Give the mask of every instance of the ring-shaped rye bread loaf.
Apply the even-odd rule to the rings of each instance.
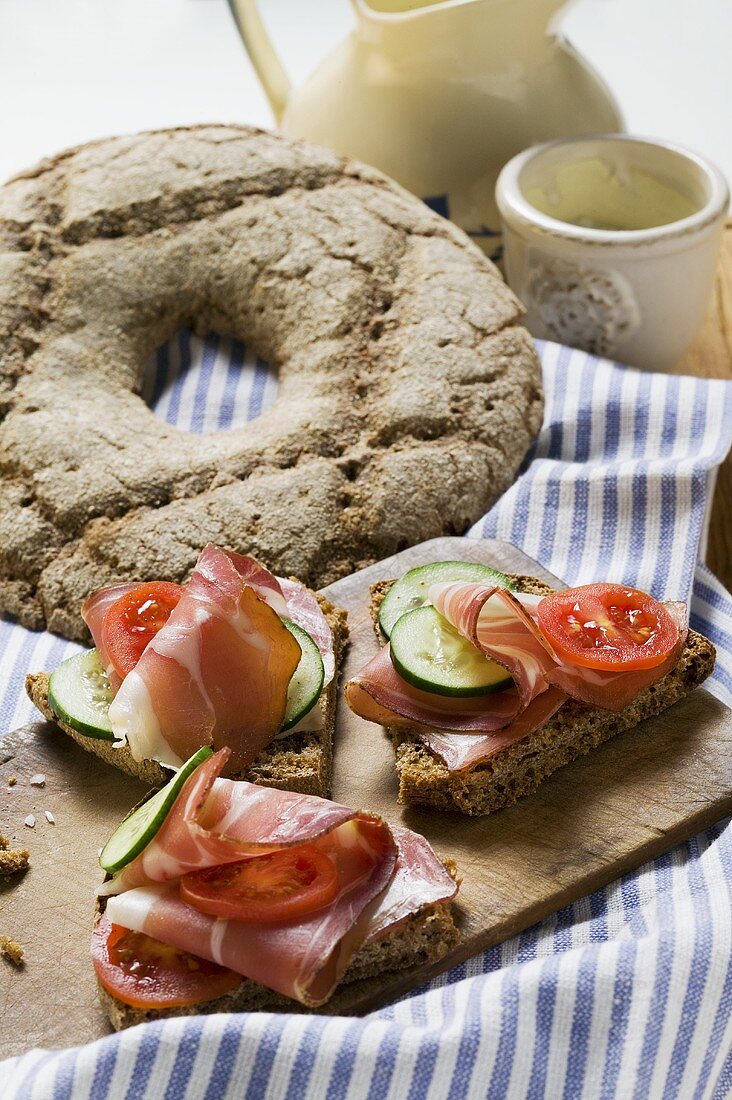
[[[532,342],[517,322],[522,309],[493,267],[463,233],[373,169],[304,143],[247,127],[208,125],[97,141],[46,160],[0,188],[0,462],[0,609],[25,625],[83,638],[79,604],[94,587],[125,578],[185,578],[207,540],[254,554],[275,571],[318,587],[408,545],[445,532],[460,533],[507,488],[541,423],[541,373]],[[186,327],[238,337],[279,371],[279,394],[273,407],[253,423],[213,435],[188,434],[158,419],[138,394],[152,350]]]

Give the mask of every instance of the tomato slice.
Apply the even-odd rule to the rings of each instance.
[[[156,581],[142,584],[131,590],[110,606],[105,615],[102,629],[103,643],[116,672],[122,679],[134,668],[147,645],[166,622],[184,591],[183,586],[171,582]]]
[[[220,997],[237,987],[244,979],[238,973],[165,944],[142,933],[134,932],[112,923],[103,916],[95,927],[92,938],[92,960],[98,979],[106,990],[131,1007],[145,1009],[192,1005]]]
[[[337,870],[332,860],[313,845],[302,845],[251,859],[190,873],[181,878],[180,889],[181,898],[194,907],[207,914],[245,922],[278,922],[297,918],[329,904],[337,896],[339,885]]]
[[[539,626],[559,656],[576,665],[603,670],[621,671],[652,668],[662,663],[678,641],[678,629],[667,609],[651,596],[639,590],[618,584],[596,583],[555,593],[545,598],[538,606]]]

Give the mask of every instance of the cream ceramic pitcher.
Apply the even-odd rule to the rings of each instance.
[[[518,152],[535,143],[576,134],[623,130],[619,107],[603,82],[567,42],[546,30],[550,19],[564,2],[556,0],[352,0],[357,22],[355,30],[318,68],[302,86],[293,90],[266,34],[254,0],[231,0],[242,36],[281,129],[376,166],[466,230],[492,257],[500,253],[500,223],[494,197],[495,182],[503,165]]]

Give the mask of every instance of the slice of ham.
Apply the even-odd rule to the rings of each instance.
[[[81,613],[83,619],[90,631],[102,665],[107,673],[112,688],[116,693],[122,681],[114,668],[104,643],[103,632],[103,622],[109,608],[121,598],[136,587],[137,583],[122,583],[117,585],[107,586],[96,590],[90,595],[82,606]]]
[[[446,765],[450,773],[470,770],[487,761],[498,752],[543,727],[556,713],[567,699],[566,693],[553,686],[534,698],[527,708],[502,729],[490,734],[470,734],[434,729],[417,730],[421,741],[435,753]]]
[[[365,820],[357,826],[349,821],[328,835],[328,853],[338,866],[339,892],[332,904],[293,921],[278,923],[245,923],[217,918],[202,913],[181,900],[175,885],[137,887],[110,899],[105,913],[111,922],[144,933],[173,946],[229,968],[312,1007],[327,1000],[368,931],[368,905],[386,888],[395,868],[396,852],[389,830],[381,822]]]
[[[316,797],[220,778],[231,752],[223,748],[199,766],[187,780],[163,824],[149,844],[116,876],[101,887],[100,895],[110,895],[138,886],[172,881],[191,871],[257,856],[290,845],[310,842],[355,818],[355,812],[330,801]]]
[[[117,742],[127,743],[135,760],[154,759],[176,768],[203,745],[228,746],[232,751],[229,766],[234,773],[244,769],[278,733],[284,717],[289,682],[300,658],[300,648],[277,614],[287,604],[275,579],[254,561],[209,545],[204,548],[182,597],[162,628],[146,647],[136,667],[126,676],[108,711]]]
[[[555,661],[530,612],[538,601],[532,600],[529,611],[506,589],[461,582],[433,584],[429,590],[429,599],[443,616],[473,644],[512,673],[515,686],[489,695],[472,697],[451,697],[423,691],[407,683],[394,668],[387,645],[346,685],[345,694],[350,708],[365,719],[396,728],[414,730],[423,734],[428,729],[455,732],[484,734],[506,729],[548,687],[547,672],[555,666]],[[545,712],[547,703],[533,709],[524,726],[535,728],[532,716]]]
[[[547,676],[548,681],[562,689],[569,696],[588,705],[617,712],[622,710],[632,702],[640,692],[655,684],[676,667],[685,644],[688,633],[687,610],[685,603],[665,601],[664,605],[669,612],[678,630],[678,637],[675,645],[664,661],[653,668],[623,671],[607,671],[563,663],[554,668]]]
[[[142,582],[134,581],[103,587],[94,591],[87,599],[81,608],[81,615],[89,629],[103,665],[108,670],[111,666],[104,642],[102,627],[107,611],[115,602],[138,586]],[[286,616],[296,621],[278,579],[253,558],[231,552],[227,552],[230,559],[243,581],[252,586],[260,597],[266,602],[281,616]],[[294,588],[295,582],[286,581],[282,583]]]
[[[400,826],[391,826],[392,832],[398,847],[398,853],[394,875],[378,903],[371,911],[366,942],[378,939],[391,932],[421,910],[450,900],[457,894],[458,886],[442,862],[438,859],[428,841],[422,835]]]
[[[318,834],[315,842],[337,863],[340,885],[338,897],[328,906],[291,922],[281,923],[247,923],[217,919],[201,913],[180,899],[175,883],[137,886],[107,900],[105,916],[110,922],[146,934],[172,946],[224,966],[312,1007],[327,1001],[361,943],[382,937],[425,908],[452,899],[458,887],[425,839],[402,827],[391,832],[382,821],[337,807],[351,818]],[[314,821],[324,809],[323,800],[303,798],[319,805],[312,807]],[[214,804],[219,797],[215,785],[210,794]],[[263,789],[268,797],[282,793]]]
[[[332,630],[314,594],[298,581],[276,577],[253,558],[226,551],[228,558],[243,582],[252,587],[258,596],[274,610],[279,617],[289,619],[309,633],[320,650],[324,667],[324,689],[331,683],[335,674],[335,662]],[[115,693],[119,690],[122,680],[111,663],[104,641],[103,623],[108,610],[119,599],[137,586],[137,581],[98,589],[87,600],[82,609],[82,615],[90,630],[95,645]],[[315,706],[288,735],[294,732],[321,729],[323,724],[322,708]],[[145,717],[144,727],[154,731],[154,721],[149,703],[137,684],[134,689],[135,703]],[[157,735],[153,734],[152,745],[158,744]]]
[[[548,672],[556,663],[552,649],[542,635],[536,623],[517,597],[507,589],[462,582],[441,582],[430,586],[428,592],[429,600],[457,631],[488,657],[506,668],[512,675],[524,708],[540,693],[546,689]]]
[[[357,714],[367,720],[400,729],[412,730],[430,726],[447,730],[469,732],[492,732],[506,726],[521,711],[521,701],[518,692],[513,688],[484,696],[462,697],[449,697],[423,691],[407,683],[397,672],[391,660],[389,649],[387,644],[345,687],[345,696],[349,706]]]
[[[286,578],[276,578],[286,601],[286,616],[310,635],[320,651],[324,667],[324,688],[331,682],[335,674],[335,662],[332,630],[314,594],[298,581]]]
[[[241,580],[252,587],[260,598],[271,607],[281,617],[286,616],[288,612],[286,599],[279,580],[256,559],[247,555],[243,555],[208,544],[201,553],[196,566],[196,570],[208,576],[214,585],[219,584],[221,580],[218,563],[210,551],[215,550],[220,554],[225,554]],[[236,595],[236,586],[233,587],[232,596]]]

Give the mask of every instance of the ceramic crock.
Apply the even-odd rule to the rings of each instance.
[[[647,369],[670,369],[690,346],[703,321],[713,285],[721,236],[729,205],[729,189],[720,171],[701,157],[674,144],[637,137],[609,134],[543,144],[519,154],[504,167],[497,184],[496,195],[504,230],[504,268],[509,284],[527,308],[526,323],[531,333]]]

